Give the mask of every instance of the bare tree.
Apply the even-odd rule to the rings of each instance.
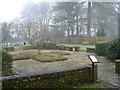
[[[35,42],[36,39],[39,33],[39,23],[37,23],[33,21],[27,20],[28,21],[24,21],[21,25],[20,23],[21,31],[21,33],[24,38],[33,46],[34,46]]]
[[[3,42],[10,38],[10,33],[11,23],[1,23],[1,29],[0,29],[2,33],[2,41],[0,42]]]

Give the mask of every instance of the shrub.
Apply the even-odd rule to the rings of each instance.
[[[18,54],[15,54],[14,57],[15,60],[19,60],[30,59],[40,54],[40,52],[39,51],[35,51],[31,50],[33,51],[25,51]]]
[[[109,42],[109,44],[107,50],[107,59],[113,60],[118,59],[120,59],[120,39],[116,39],[116,40]]]
[[[23,51],[24,50],[27,50],[34,49],[34,46],[22,46]]]
[[[105,56],[107,52],[107,50],[108,42],[103,42],[105,43],[96,43],[95,50],[96,54],[101,56]]]
[[[37,56],[38,56],[37,59],[38,57],[41,58],[40,60],[45,58],[39,57],[39,55],[46,55],[50,54],[48,55],[52,54],[56,55],[55,59],[57,59],[59,56],[64,55],[69,55],[72,53],[60,51],[59,53],[59,51],[57,52],[58,51],[52,52],[40,52],[36,50],[37,51],[30,50],[32,51],[27,51],[21,52],[18,54],[13,55],[14,59],[17,60],[31,59],[36,57]],[[63,58],[63,60],[67,58],[65,57],[60,57],[62,61]],[[54,57],[49,57],[50,60],[51,59]],[[48,58],[48,57],[44,56],[44,57]]]
[[[13,57],[6,52],[2,51],[3,52],[0,52],[2,56],[2,75],[5,76],[13,74],[12,73],[12,67]]]
[[[39,41],[36,46],[36,49],[43,49],[44,47],[44,41]]]
[[[47,49],[56,49],[56,43],[54,42],[45,42],[44,44],[44,48]]]
[[[50,62],[59,61],[68,60],[68,58],[60,55],[52,54],[45,54],[38,56],[34,57],[34,59],[42,62]]]
[[[2,52],[5,52],[5,50],[1,48],[0,49],[0,53],[2,56]]]
[[[38,49],[56,49],[56,43],[54,42],[45,42],[42,41],[38,42],[38,43],[36,47]]]
[[[57,44],[56,49],[60,50],[64,50],[65,48],[65,46],[63,45],[58,45]]]
[[[59,51],[61,52],[54,51],[56,52],[49,52],[53,54],[64,55],[72,55],[70,54],[72,53],[68,52]]]
[[[14,51],[14,47],[4,47],[3,49],[6,51]]]

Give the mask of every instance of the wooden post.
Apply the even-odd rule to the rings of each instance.
[[[120,60],[116,60],[115,63],[115,73],[120,74]]]
[[[94,63],[92,61],[92,73],[93,83],[94,81]]]
[[[92,63],[92,74],[93,82],[96,82],[97,80],[97,65],[94,64],[96,63]]]

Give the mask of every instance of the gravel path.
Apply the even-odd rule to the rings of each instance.
[[[44,72],[53,70],[64,69],[75,67],[77,67],[85,65],[91,64],[91,62],[88,58],[87,55],[90,53],[84,52],[71,52],[71,55],[67,55],[66,57],[68,57],[68,60],[63,61],[51,62],[40,62],[32,59],[26,60],[14,61],[13,64],[13,70],[19,74],[27,74],[39,72]],[[15,52],[15,53],[13,52],[9,52],[12,54],[19,53],[20,51],[19,52]],[[43,52],[46,51],[44,52],[48,51],[48,52],[52,50],[43,50]]]
[[[99,56],[96,57],[99,59],[100,63],[98,65],[98,79],[99,79],[108,83],[117,87],[120,86],[119,80],[120,82],[120,76],[119,75],[115,73],[115,63],[111,62],[112,61],[107,60],[103,57]]]

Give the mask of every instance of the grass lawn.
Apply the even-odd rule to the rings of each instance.
[[[92,84],[85,85],[83,86],[79,86],[75,88],[92,88],[90,89],[95,88],[109,88],[105,86],[101,83],[94,83]]]
[[[86,48],[89,47],[95,48],[95,45],[84,45],[72,44],[57,44],[59,45],[72,46],[80,46],[80,51],[86,51]]]

